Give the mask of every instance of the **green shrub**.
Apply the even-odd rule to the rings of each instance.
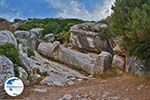
[[[37,74],[41,75],[42,76],[48,76],[48,73],[46,72],[41,72],[38,68],[37,70]]]
[[[19,64],[19,51],[17,47],[13,44],[6,42],[5,44],[1,45],[0,46],[0,55],[4,55],[10,59],[13,63]]]
[[[101,72],[97,73],[94,74],[94,77],[99,77],[104,78],[113,77],[117,75],[117,68],[116,67],[112,67],[111,69],[105,72]]]
[[[35,55],[34,51],[30,48],[27,48],[27,54],[29,57],[34,56],[35,56]]]
[[[63,40],[63,42],[69,42],[70,36],[71,33],[69,32],[64,31],[59,33],[59,38]]]
[[[149,44],[150,38],[150,4],[149,0],[116,0],[115,5],[112,7],[113,13],[110,19],[109,20],[109,30],[113,35],[114,36],[121,36],[122,38],[122,42],[120,42],[125,48],[128,54],[135,55],[142,59],[149,59],[150,57],[150,48]]]
[[[70,27],[73,25],[80,23],[84,22],[83,21],[78,19],[66,19],[52,18],[48,18],[42,19],[35,18],[31,19],[28,19],[26,23],[22,25],[21,25],[16,29],[19,30],[29,30],[33,28],[44,28],[44,33],[47,34],[52,33],[56,34],[56,36],[61,32],[65,31],[69,31]]]

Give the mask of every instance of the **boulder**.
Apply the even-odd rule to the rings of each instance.
[[[105,71],[110,68],[111,68],[112,61],[112,57],[111,53],[103,51],[98,57],[94,57],[87,54],[82,53],[71,49],[69,48],[63,47],[65,46],[60,45],[60,43],[56,41],[52,44],[53,43],[49,43],[41,42],[38,48],[38,52],[43,55],[50,58],[65,64],[70,66],[71,67],[75,69],[84,71],[90,74],[91,74],[101,71]]]
[[[45,35],[43,39],[47,42],[53,42],[55,39],[55,37],[53,33],[52,33]]]
[[[38,57],[36,56],[29,59],[30,63],[32,63],[34,67],[40,71],[40,73],[47,73],[48,75],[55,74],[61,75],[71,80],[74,79],[84,79],[88,78],[84,75],[80,73],[79,72],[72,69],[71,69],[65,65],[59,63],[54,61],[50,61],[42,57]]]
[[[15,72],[16,71],[18,77],[23,81],[25,85],[28,85],[29,84],[28,75],[29,74],[25,71],[26,70],[19,66],[16,66]]]
[[[5,31],[7,30],[3,31],[0,31],[0,45],[2,45],[7,42],[11,43],[17,46],[17,42],[13,34],[14,33],[12,33],[9,31]]]
[[[4,91],[4,82],[9,78],[14,76],[14,66],[12,62],[6,57],[4,56],[0,56],[0,98],[2,98],[6,95]]]
[[[128,56],[127,54],[126,59],[126,72],[129,72],[141,75],[145,73],[146,72],[150,72],[150,66],[149,68],[150,64],[150,61],[148,60],[142,60],[139,58],[135,56]]]
[[[14,33],[17,37],[22,38],[29,38],[31,36],[31,32],[29,31],[17,31]]]
[[[98,52],[98,53],[102,51],[105,51],[112,52],[112,48],[111,41],[103,36],[103,35],[98,32],[94,32],[99,30],[97,29],[102,26],[100,24],[99,26],[93,23],[81,23],[83,24],[78,24],[71,27],[70,31],[71,33],[70,40],[72,48],[79,49],[79,50],[83,50],[83,51],[85,50],[94,52]]]
[[[51,75],[50,75],[42,80],[40,83],[43,85],[54,86],[63,86],[67,84],[68,81],[69,83],[70,79],[62,75],[57,74],[53,74]]]
[[[92,57],[86,54],[81,53],[74,50],[72,50],[61,45],[60,44],[60,43],[56,41],[57,42],[52,43],[54,44],[50,43],[41,42],[38,48],[38,52],[43,55],[53,59],[62,63],[64,63],[71,66],[72,67],[76,69],[85,71],[86,72],[91,74],[92,72],[93,74],[94,64],[93,66],[95,58]]]
[[[108,71],[111,67],[112,63],[112,54],[108,52],[104,51],[102,51],[98,56],[96,60],[94,66],[95,64],[94,71],[95,72],[104,72]]]
[[[124,72],[125,70],[125,58],[121,56],[115,55],[114,55],[112,63],[113,68],[114,67],[116,67]]]
[[[113,53],[116,55],[123,56],[125,57],[125,51],[123,47],[117,44],[116,44],[113,49]]]
[[[29,61],[29,57],[28,59],[27,54],[23,53],[20,53],[19,57],[20,61],[21,68],[22,66],[28,74],[28,78],[29,78],[31,82],[35,82],[37,78],[37,75],[36,70],[33,66]]]
[[[44,36],[43,30],[45,29],[42,28],[34,28],[29,31],[32,33],[32,37],[37,36],[40,38]]]

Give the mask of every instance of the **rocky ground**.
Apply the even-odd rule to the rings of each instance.
[[[112,40],[105,38],[98,33],[99,27],[102,27],[101,24],[93,23],[84,23],[77,25],[73,26],[70,30],[71,33],[70,42],[71,45],[68,47],[58,41],[50,41],[53,40],[50,33],[48,38],[49,40],[45,40],[43,36],[43,32],[41,28],[32,29],[31,31],[17,31],[14,33],[7,31],[0,31],[0,44],[2,47],[3,55],[0,56],[0,100],[5,96],[5,94],[3,86],[6,79],[10,77],[16,76],[23,80],[25,87],[23,94],[18,97],[13,98],[7,96],[5,99],[42,100],[150,100],[150,80],[146,79],[134,77],[130,75],[116,76],[125,73],[130,72],[135,73],[141,75],[144,73],[150,71],[145,66],[144,61],[139,59],[136,57],[128,57],[128,55],[125,55],[125,51],[118,45],[114,44]],[[8,44],[13,46],[18,48],[18,56],[8,55],[6,48]],[[93,76],[102,74],[103,75],[107,73],[112,74],[110,75],[116,77],[104,79],[97,78],[96,80]],[[13,57],[18,58],[18,62],[13,61]],[[15,52],[10,49],[10,54]],[[30,55],[32,51],[34,55]],[[112,71],[113,68],[116,71]]]
[[[43,86],[38,83],[35,85],[30,86],[25,88],[23,94],[18,97],[12,98],[13,97],[8,97],[5,99],[15,99],[34,100],[149,100],[150,98],[150,81],[147,79],[139,78],[128,75],[124,75],[120,77],[119,77],[104,79],[95,79],[84,81],[79,81],[74,83],[73,85],[61,87],[55,87]]]

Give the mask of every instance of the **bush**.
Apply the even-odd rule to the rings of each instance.
[[[104,78],[113,77],[117,75],[117,67],[112,67],[111,69],[105,72],[101,72],[97,73],[94,74],[94,77],[99,77]]]
[[[29,30],[33,28],[44,28],[44,33],[47,34],[52,33],[56,34],[56,36],[61,32],[65,31],[69,31],[70,27],[73,25],[83,22],[82,20],[76,19],[66,19],[52,18],[48,18],[42,19],[34,18],[32,19],[28,19],[26,23],[22,25],[21,25],[16,29],[19,30]]]
[[[35,55],[34,51],[30,48],[27,48],[27,53],[28,57],[35,56]]]
[[[59,37],[62,41],[63,39],[63,42],[69,42],[70,38],[70,34],[72,33],[64,31],[59,33]]]
[[[123,37],[122,39],[121,46],[122,44],[125,48],[128,54],[135,55],[142,59],[149,59],[150,57],[150,51],[149,53],[150,48],[149,44],[150,36],[150,12],[150,4],[149,0],[116,0],[115,4],[116,5],[112,7],[113,13],[109,21],[109,29],[111,33],[115,36],[119,36]]]
[[[6,43],[0,46],[0,55],[4,55],[10,59],[13,63],[18,64],[19,64],[19,49],[13,44],[6,42]]]

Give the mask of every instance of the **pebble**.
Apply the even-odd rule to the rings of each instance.
[[[58,99],[59,100],[72,100],[73,96],[70,94],[65,94],[64,96]]]

